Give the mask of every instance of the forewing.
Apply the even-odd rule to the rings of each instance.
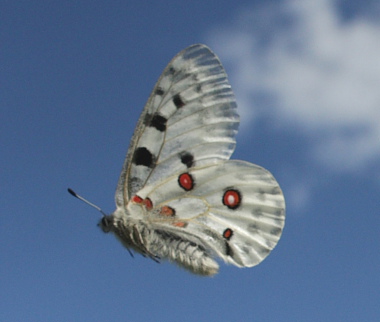
[[[146,185],[156,185],[172,174],[196,166],[207,166],[229,159],[235,147],[235,137],[239,122],[234,95],[228,82],[226,74],[218,58],[208,47],[198,44],[187,48],[174,57],[165,69],[155,86],[137,124],[119,180],[115,198],[118,206],[126,206],[131,197]]]
[[[185,173],[178,173],[169,177],[159,185],[146,187],[139,192],[139,196],[143,199],[149,199],[152,208],[146,212],[146,217],[155,229],[167,231],[199,245],[209,250],[210,254],[217,255],[227,262],[243,267],[249,267],[259,264],[270,252],[276,245],[281,235],[285,220],[285,203],[283,194],[277,182],[268,171],[256,165],[242,161],[230,160],[220,164],[199,168],[195,168]],[[182,179],[184,174],[191,176],[192,185],[184,185]],[[190,188],[187,192],[185,188]]]

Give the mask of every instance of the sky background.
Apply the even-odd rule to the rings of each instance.
[[[0,197],[2,220],[0,227],[0,321],[379,321],[380,251],[380,6],[378,1],[289,0],[279,1],[210,0],[186,2],[168,1],[4,1],[0,2],[0,167]],[[209,45],[222,60],[237,98],[241,122],[234,158],[250,161],[269,169],[280,183],[287,201],[287,217],[284,233],[278,245],[268,258],[257,267],[242,269],[222,264],[220,272],[214,279],[197,277],[168,263],[157,264],[138,255],[133,259],[112,235],[103,234],[96,225],[100,217],[99,213],[69,195],[66,190],[69,186],[110,213],[114,210],[114,192],[121,168],[135,125],[153,86],[169,60],[183,48],[198,42]]]

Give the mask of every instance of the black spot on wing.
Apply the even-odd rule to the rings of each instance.
[[[173,102],[176,107],[179,108],[183,107],[185,104],[182,99],[180,95],[178,94],[177,94],[173,96]]]
[[[226,240],[225,243],[225,252],[227,256],[233,257],[234,253],[229,244]]]
[[[156,87],[155,94],[161,96],[165,93],[164,92],[159,86],[157,89]]]
[[[142,165],[151,168],[153,167],[155,162],[153,154],[146,148],[144,147],[141,147],[137,148],[134,154],[132,162],[136,165]]]
[[[152,127],[156,128],[158,131],[162,132],[166,130],[166,126],[167,120],[166,118],[158,114],[155,114],[151,120],[149,126]]]
[[[181,162],[187,166],[187,168],[194,166],[194,157],[191,153],[187,152],[185,152],[180,154]]]
[[[168,74],[174,75],[176,71],[174,67],[171,66],[168,71],[170,73]]]

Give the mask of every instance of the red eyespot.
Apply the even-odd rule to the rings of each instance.
[[[178,182],[181,188],[183,188],[185,191],[189,191],[193,189],[194,185],[194,181],[192,176],[188,173],[182,173],[178,178]]]
[[[223,198],[223,204],[229,208],[231,209],[235,209],[239,207],[241,203],[241,196],[239,191],[237,190],[228,190],[224,193]]]
[[[232,237],[233,233],[233,231],[229,228],[227,228],[223,233],[223,237],[228,240]]]
[[[152,201],[148,198],[147,198],[143,200],[143,204],[146,208],[147,210],[151,210],[153,207]]]
[[[131,200],[132,200],[132,202],[136,203],[140,203],[139,204],[143,202],[143,199],[137,195],[136,195],[134,196],[133,196]]]

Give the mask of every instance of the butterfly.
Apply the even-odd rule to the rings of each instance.
[[[278,183],[268,171],[261,167],[245,161],[229,160],[235,148],[239,119],[235,98],[223,67],[217,56],[205,45],[197,44],[184,49],[172,59],[158,80],[137,123],[116,189],[116,210],[110,215],[104,214],[99,223],[100,228],[106,233],[112,232],[127,249],[141,254],[156,261],[166,259],[198,275],[211,276],[218,272],[220,264],[214,259],[218,257],[226,262],[241,267],[251,267],[260,263],[271,251],[279,241],[285,223],[285,200]]]

